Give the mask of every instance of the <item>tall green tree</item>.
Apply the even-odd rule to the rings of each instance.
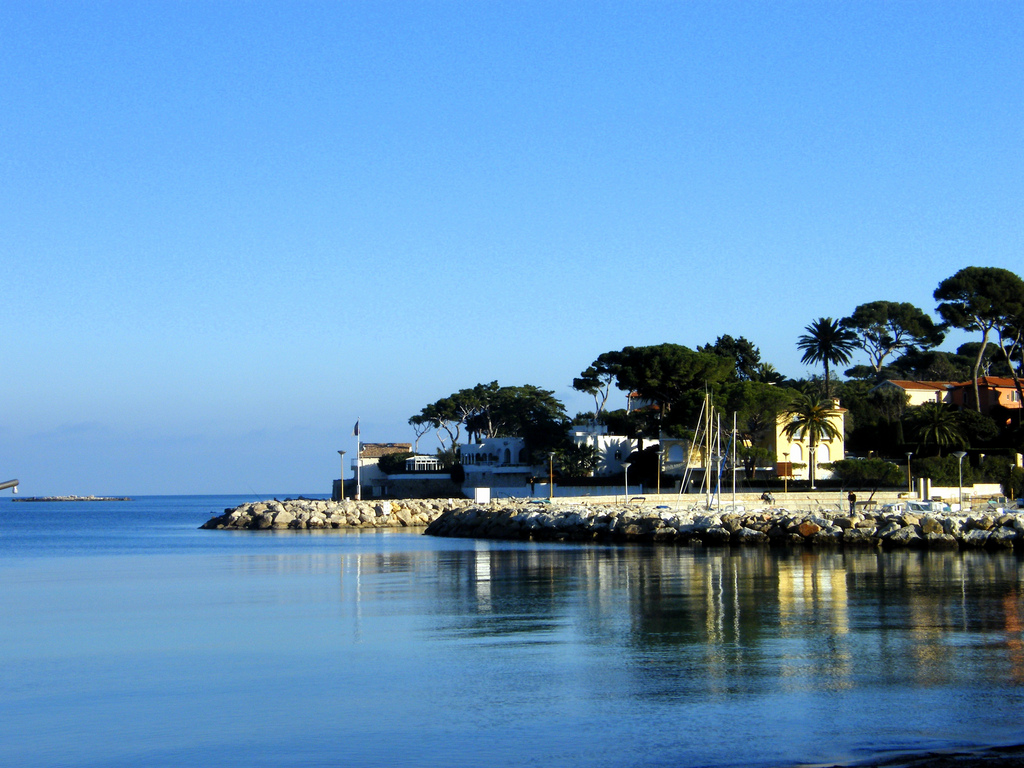
[[[866,353],[876,376],[880,374],[886,358],[905,350],[915,348],[923,350],[938,346],[944,338],[944,330],[924,312],[912,304],[903,302],[876,301],[858,306],[850,316],[842,321],[842,326],[856,334],[854,345]]]
[[[791,401],[782,412],[782,417],[788,420],[782,431],[788,439],[801,439],[806,434],[809,446],[809,476],[811,489],[815,487],[817,456],[817,445],[824,440],[838,439],[842,436],[833,419],[840,413],[833,408],[830,400],[820,400],[801,392],[796,392]]]
[[[735,375],[738,380],[743,381],[756,380],[760,370],[761,362],[760,352],[754,344],[742,336],[735,338],[727,334],[718,337],[713,345],[705,345],[697,348],[697,352],[711,353],[733,361]]]
[[[824,366],[825,397],[831,399],[830,366],[850,363],[851,353],[856,347],[857,336],[851,331],[843,326],[840,321],[825,317],[817,319],[805,328],[806,333],[799,337],[797,345],[804,353],[801,359],[803,363],[815,364],[820,363]]]
[[[714,354],[695,351],[682,345],[667,343],[653,346],[627,347],[610,355],[615,365],[616,382],[619,389],[629,392],[636,392],[640,398],[651,401],[657,407],[659,430],[673,407],[683,403],[686,410],[692,410],[692,400],[699,398],[706,389],[715,389],[730,378],[734,365],[732,361]]]
[[[515,436],[524,438],[532,450],[552,448],[564,435],[569,422],[563,405],[552,392],[532,385],[504,387],[494,381],[461,390],[424,407],[420,413],[410,418],[409,422],[415,426],[429,424],[437,430],[442,449],[450,449],[457,444],[463,427],[472,441],[481,438]]]
[[[937,402],[930,402],[908,409],[908,416],[913,428],[913,433],[922,446],[935,446],[940,457],[944,448],[962,446],[964,441],[957,418],[957,412],[946,404]]]
[[[1024,292],[1011,297],[1004,307],[996,328],[998,336],[997,341],[1017,391],[1018,402],[1022,404],[1022,409],[1017,409],[1018,424],[1020,421],[1020,412],[1024,407],[1024,391],[1021,380],[1021,372],[1024,367]]]
[[[591,476],[599,462],[599,453],[597,448],[591,445],[583,444],[569,444],[555,452],[555,464],[564,476],[575,478]]]
[[[578,377],[574,379],[572,385],[575,390],[594,396],[595,404],[594,419],[600,422],[602,413],[605,409],[610,393],[611,387],[616,380],[618,365],[615,359],[615,353],[603,353],[585,370]]]
[[[981,333],[981,342],[972,371],[974,407],[980,413],[979,372],[991,332],[1006,323],[1024,301],[1024,281],[1014,273],[1006,269],[991,267],[967,267],[941,282],[934,292],[934,297],[939,303],[937,309],[941,317],[951,326]]]

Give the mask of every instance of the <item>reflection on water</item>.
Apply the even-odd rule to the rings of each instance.
[[[892,552],[792,552],[440,540],[410,534],[227,536],[208,531],[192,551],[188,532],[171,555],[1,559],[0,650],[9,666],[0,682],[0,763],[81,766],[261,765],[458,766],[783,766],[864,758],[892,752],[1024,741],[1024,656],[1021,588],[1024,564],[1012,554]]]
[[[980,681],[1024,682],[1021,591],[1024,565],[1014,554],[926,552],[803,552],[776,554],[759,550],[717,550],[629,547],[569,547],[468,542],[463,550],[357,551],[334,556],[267,555],[236,558],[247,571],[323,573],[340,571],[337,596],[353,618],[353,641],[360,642],[360,617],[364,604],[412,610],[432,618],[418,629],[428,641],[491,643],[499,640],[508,647],[542,644],[570,644],[584,648],[612,647],[627,657],[644,695],[672,693],[671,681],[686,678],[688,687],[711,697],[742,692],[832,690],[911,684],[916,687],[969,686]]]
[[[530,634],[550,632],[552,623],[571,620],[576,631],[595,633],[603,643],[610,635],[638,652],[662,647],[698,645],[706,648],[709,662],[739,661],[742,654],[771,652],[776,659],[780,642],[792,653],[798,640],[826,653],[836,681],[854,674],[850,666],[852,651],[876,653],[879,661],[913,665],[925,680],[938,673],[961,674],[947,664],[953,650],[963,647],[1000,647],[1006,649],[1004,673],[1021,680],[1021,583],[1024,578],[1024,562],[1011,554],[927,552],[806,552],[778,555],[760,550],[679,550],[671,548],[518,548],[473,541],[472,548],[445,551],[365,552],[320,557],[258,556],[243,558],[247,567],[277,572],[328,572],[340,566],[340,599],[347,603],[415,596],[434,614],[460,618],[459,634],[472,637],[501,636],[514,642],[527,642]],[[451,624],[442,621],[436,631],[451,631]]]

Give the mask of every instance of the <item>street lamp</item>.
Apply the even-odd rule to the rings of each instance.
[[[784,471],[784,494],[788,494],[788,479],[790,471],[789,456],[789,452],[784,452],[783,455],[785,460]]]
[[[663,452],[663,448],[660,443],[656,451],[658,461],[657,468],[657,472],[656,491],[657,495],[660,495],[660,482],[662,471]]]
[[[551,451],[548,455],[549,455],[549,501],[553,501],[553,460],[555,456],[555,452]]]
[[[907,462],[908,491],[908,494],[912,494],[913,490],[912,476],[911,471],[911,458],[913,454],[912,452],[906,452]]]
[[[963,513],[963,494],[962,487],[963,483],[962,478],[962,461],[967,454],[963,451],[959,451],[952,454],[958,458],[958,472],[959,476],[958,481],[958,487],[960,512]]]
[[[344,457],[347,452],[344,450],[337,450],[341,458],[341,472],[340,476],[339,501],[345,501],[344,482]]]
[[[625,461],[621,465],[624,471],[625,485],[625,494],[624,501],[628,504],[628,496],[629,492],[628,487],[628,469],[631,465],[629,461]]]

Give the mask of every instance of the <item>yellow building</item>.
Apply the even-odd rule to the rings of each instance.
[[[783,432],[792,418],[780,413],[777,421],[774,435],[770,436],[767,447],[775,458],[778,476],[793,479],[809,479],[810,455],[810,446],[806,435],[801,431],[790,438]],[[832,409],[834,413],[830,418],[840,437],[832,439],[821,439],[816,446],[816,465],[815,478],[822,479],[830,477],[832,472],[819,466],[845,458],[845,415],[848,411],[840,406],[839,399],[833,399]]]

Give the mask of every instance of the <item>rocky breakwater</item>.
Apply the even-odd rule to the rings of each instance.
[[[561,506],[540,508],[536,505],[508,506],[474,506],[446,511],[427,527],[426,534],[438,536],[555,541],[647,542],[680,545],[777,545],[825,547],[1012,550],[1024,548],[1024,514],[1016,512],[968,515],[940,514],[929,515],[870,513],[847,515],[835,512],[797,512],[775,509],[729,514],[644,508],[639,506]]]
[[[283,529],[374,528],[420,527],[429,525],[444,513],[464,507],[468,502],[456,500],[437,500],[367,501],[337,501],[305,499],[289,499],[246,503],[229,509],[199,527],[206,529],[278,530]]]

